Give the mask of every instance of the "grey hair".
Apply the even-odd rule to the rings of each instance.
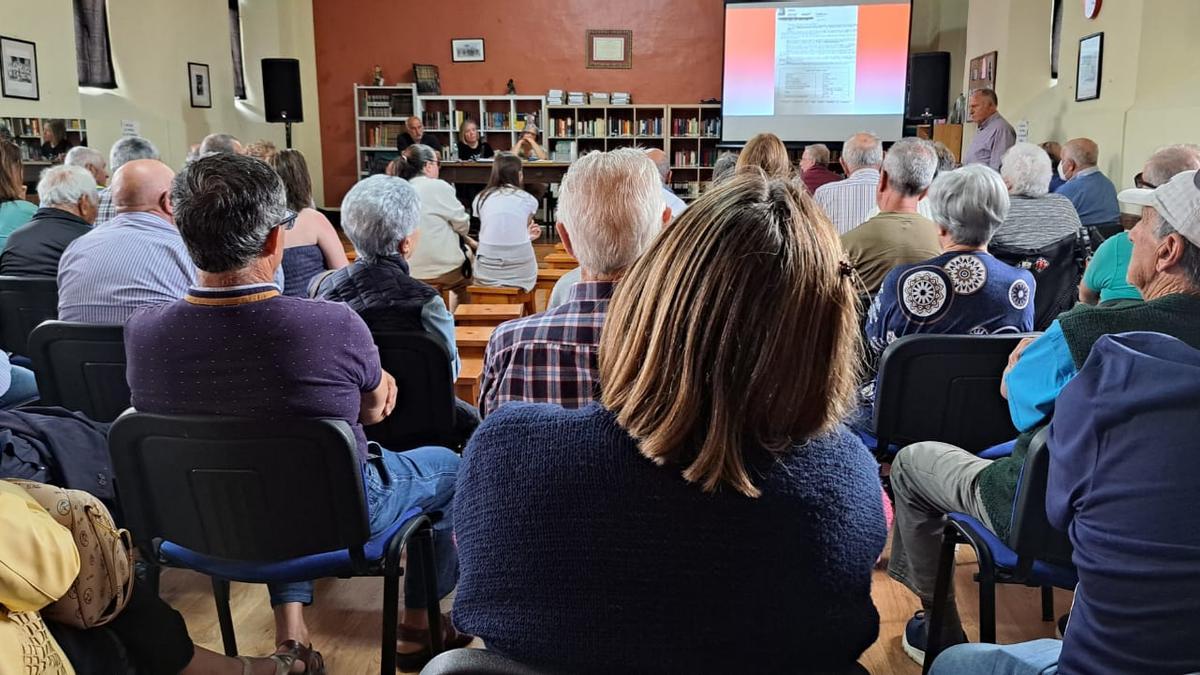
[[[1003,156],[1000,173],[1010,187],[1011,194],[1033,197],[1041,197],[1048,193],[1053,170],[1049,154],[1039,146],[1026,142],[1015,143]]]
[[[659,173],[662,183],[666,182],[671,171],[670,160],[666,153],[660,150],[652,155],[650,152],[651,148],[647,148],[645,151],[648,157],[653,161]]]
[[[830,157],[830,151],[827,145],[822,143],[806,145],[802,153],[802,158],[806,158],[820,164],[828,164]]]
[[[341,221],[343,229],[360,257],[368,263],[398,252],[399,244],[414,233],[420,220],[421,202],[417,191],[404,179],[378,174],[364,179],[355,184],[343,199],[341,206]]]
[[[971,91],[971,96],[978,96],[989,99],[993,105],[998,106],[998,98],[996,93],[993,89],[984,87],[985,88],[978,88]]]
[[[654,163],[640,150],[633,148],[620,148],[607,152],[591,152],[572,163],[562,180],[560,189],[558,219],[568,231],[574,252],[582,268],[594,274],[615,275],[622,273],[649,247],[661,226],[665,205],[661,181]]]
[[[205,137],[201,143],[198,154],[202,156],[214,153],[228,153],[232,154],[237,152],[236,144],[240,144],[240,141],[235,137],[226,133],[214,133]]]
[[[74,205],[82,198],[86,198],[95,206],[99,200],[95,178],[88,170],[80,166],[65,164],[48,168],[42,171],[37,187],[37,191],[41,204],[46,206],[65,205]]]
[[[859,132],[845,141],[842,152],[842,159],[851,170],[867,167],[879,166],[883,161],[884,153],[881,141],[875,134],[868,132]]]
[[[906,197],[917,196],[929,188],[936,174],[938,165],[937,153],[929,142],[918,138],[908,137],[900,140],[893,144],[884,158],[882,168],[888,177],[888,187]]]
[[[1179,263],[1188,281],[1194,290],[1200,290],[1200,248],[1186,237],[1180,235],[1184,248]],[[1156,234],[1159,241],[1173,234],[1179,234],[1175,227],[1160,216],[1160,223]]]
[[[174,221],[196,267],[211,274],[243,269],[260,256],[268,235],[280,222],[286,213],[286,192],[282,181],[271,167],[255,158],[229,153],[217,153],[201,157],[186,166],[174,179],[171,191],[171,202],[174,208]]]
[[[932,143],[938,158],[938,172],[952,171],[958,167],[958,162],[952,151],[941,141],[933,141]]]
[[[430,163],[438,161],[438,156],[430,146],[423,144],[410,144],[401,154],[399,158],[400,162],[398,166],[398,177],[409,180],[422,174],[425,166]]]
[[[713,165],[711,182],[713,186],[717,185],[726,179],[734,175],[738,158],[737,153],[727,152],[723,152],[718,156]]]
[[[87,169],[99,169],[104,167],[105,163],[105,158],[95,149],[84,146],[75,146],[66,155],[64,159],[64,164],[75,166]]]
[[[928,196],[934,221],[949,234],[950,238],[957,244],[969,246],[984,246],[989,242],[994,232],[1006,219],[1010,204],[1008,192],[999,174],[985,165],[972,164],[956,170],[941,174],[934,180]]]
[[[1189,144],[1178,144],[1164,147],[1156,151],[1146,162],[1143,173],[1143,178],[1146,182],[1156,186],[1165,184],[1175,175],[1184,171],[1200,169],[1200,148]]]
[[[160,160],[160,153],[151,141],[138,136],[127,136],[119,139],[112,145],[109,156],[109,169],[114,173],[123,165],[131,161],[145,159]]]

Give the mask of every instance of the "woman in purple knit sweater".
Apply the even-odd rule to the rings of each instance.
[[[860,442],[839,423],[849,409],[860,363],[854,286],[834,228],[796,184],[749,171],[713,188],[672,225],[621,281],[608,312],[600,347],[601,400],[576,411],[543,404],[510,403],[488,417],[465,449],[454,506],[461,575],[454,610],[455,624],[483,638],[489,648],[555,672],[769,673],[848,672],[878,634],[878,615],[870,597],[871,571],[886,536],[875,463]]]

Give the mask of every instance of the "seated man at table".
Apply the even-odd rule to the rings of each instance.
[[[404,151],[409,145],[422,144],[431,148],[436,152],[440,154],[442,147],[440,140],[434,135],[425,133],[423,122],[420,117],[412,116],[406,120],[405,124],[406,132],[400,135],[397,142],[397,147],[398,151]]]
[[[249,157],[221,152],[194,160],[174,181],[170,192],[176,223],[197,271],[197,282],[182,300],[137,310],[124,327],[132,405],[140,411],[164,414],[201,414],[249,417],[264,420],[293,417],[342,419],[352,426],[363,469],[363,484],[372,536],[387,530],[409,508],[443,512],[445,516],[435,527],[438,595],[444,598],[456,584],[457,568],[449,510],[460,458],[448,449],[430,446],[396,454],[366,441],[362,425],[381,422],[395,405],[396,383],[381,367],[378,353],[366,324],[347,305],[283,296],[272,280],[283,256],[285,231],[296,215],[287,211],[283,183],[268,165]],[[401,618],[399,661],[402,670],[418,670],[430,656],[422,640],[428,637],[424,607],[427,601],[422,587],[422,569],[411,567],[405,576],[405,609]],[[313,600],[311,582],[270,584],[271,603],[275,611],[276,645],[293,640],[304,646],[310,643],[302,608]],[[462,646],[471,639],[457,633],[446,621],[446,646]],[[304,524],[280,523],[302,537]]]
[[[952,445],[925,441],[905,447],[896,456],[890,473],[896,506],[889,574],[919,596],[923,609],[910,620],[902,642],[906,652],[918,662],[923,661],[927,629],[925,612],[932,604],[944,516],[950,512],[967,512],[1004,539],[1008,535],[1014,496],[1030,438],[1054,412],[1057,396],[1083,366],[1093,345],[1104,335],[1133,331],[1153,331],[1176,337],[1194,348],[1200,348],[1200,185],[1196,184],[1197,170],[1181,173],[1154,191],[1144,190],[1135,197],[1144,205],[1142,218],[1130,233],[1133,249],[1128,275],[1146,302],[1104,307],[1081,305],[1060,315],[1041,337],[1023,340],[1013,352],[1002,385],[1014,426],[1021,434],[1011,456],[993,461],[980,458]],[[942,645],[951,645],[965,641],[951,590]]]
[[[575,409],[594,400],[600,332],[615,285],[630,265],[646,250],[670,215],[664,203],[660,178],[654,163],[638,148],[623,148],[608,152],[591,152],[573,163],[561,182],[557,230],[566,248],[580,263],[582,281],[573,285],[568,302],[545,312],[500,324],[487,346],[481,379],[479,409],[483,417],[508,401],[548,402]]]

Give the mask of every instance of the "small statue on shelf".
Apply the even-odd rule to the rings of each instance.
[[[516,89],[515,85],[514,80],[510,78],[507,82],[507,95],[516,95]]]
[[[381,66],[377,64],[374,66],[373,81],[373,86],[384,86],[384,81],[383,72]]]

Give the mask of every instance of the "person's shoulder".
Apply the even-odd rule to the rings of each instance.
[[[818,484],[822,492],[829,490],[853,492],[866,489],[878,497],[877,464],[858,436],[841,423],[828,431],[798,444],[779,457],[776,465],[779,470],[770,472],[772,480],[778,485],[791,486],[785,489],[801,493],[812,493]]]
[[[172,330],[174,317],[189,311],[193,306],[184,299],[161,303],[142,305],[134,308],[124,324],[127,339],[159,332]]]
[[[532,459],[541,462],[560,462],[577,464],[579,455],[564,446],[593,447],[609,443],[620,429],[611,413],[595,402],[579,408],[568,409],[553,404],[515,401],[504,404],[488,415],[476,430],[464,451],[464,458],[476,462],[482,461],[525,465]]]

